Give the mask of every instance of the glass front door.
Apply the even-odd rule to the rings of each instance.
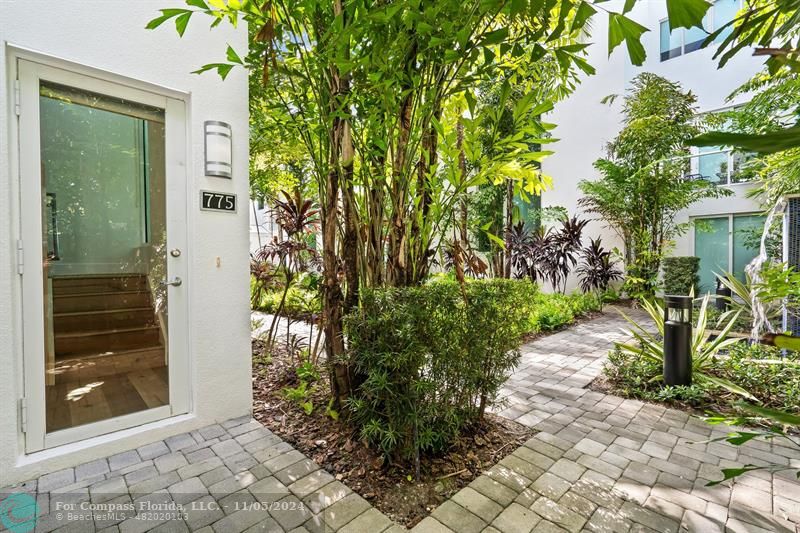
[[[181,323],[182,289],[180,250],[180,233],[173,228],[176,215],[182,219],[182,199],[170,192],[182,190],[168,185],[181,177],[170,175],[166,162],[168,150],[169,98],[156,98],[110,84],[101,84],[55,69],[31,64],[19,69],[29,105],[35,98],[38,118],[21,116],[20,143],[30,143],[23,152],[37,161],[21,160],[21,173],[38,170],[36,186],[23,186],[23,203],[39,214],[35,240],[31,227],[23,240],[26,259],[38,254],[41,269],[25,269],[23,275],[25,316],[35,316],[31,309],[40,309],[39,329],[26,322],[26,333],[40,349],[26,349],[27,389],[28,414],[41,417],[34,426],[40,428],[46,448],[49,435],[66,437],[50,439],[54,445],[173,414],[175,376],[185,379],[187,372],[175,368],[174,347],[180,349],[186,339],[173,339],[175,328],[170,325],[176,315]]]
[[[46,314],[44,337],[51,339],[46,349],[46,427],[47,433],[169,404],[167,335],[168,295],[162,282],[166,273],[166,221],[164,145],[164,111],[45,81],[40,83],[41,160],[43,215],[42,255]]]

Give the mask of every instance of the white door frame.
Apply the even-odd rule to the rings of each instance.
[[[22,416],[25,430],[25,452],[29,453],[104,434],[189,412],[191,406],[188,325],[188,314],[187,193],[187,97],[168,89],[161,90],[120,76],[18,50],[10,56],[16,69],[19,93],[19,115],[17,131],[19,162],[20,240],[22,244],[22,314],[24,391]],[[181,287],[169,287],[168,300],[169,316],[168,353],[169,405],[46,434],[45,389],[44,302],[42,252],[42,189],[40,163],[39,81],[50,81],[161,108],[165,110],[165,137],[167,225],[167,248],[183,250],[178,258],[167,253],[167,272],[169,280],[179,276],[184,282]]]

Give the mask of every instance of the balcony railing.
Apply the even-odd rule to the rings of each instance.
[[[728,185],[753,181],[755,177],[753,172],[745,164],[751,156],[747,154],[725,150],[709,150],[701,153],[692,155],[685,158],[685,168],[683,174],[685,180],[703,180],[718,185]]]

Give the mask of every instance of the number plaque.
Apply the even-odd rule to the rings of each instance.
[[[235,213],[237,210],[237,197],[235,194],[231,194],[209,191],[201,191],[201,201],[200,210],[230,212]]]

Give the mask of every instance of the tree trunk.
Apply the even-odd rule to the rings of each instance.
[[[394,147],[394,157],[392,163],[392,180],[390,192],[390,199],[392,211],[388,235],[389,236],[386,281],[391,286],[405,286],[409,284],[407,268],[409,256],[406,223],[407,195],[408,191],[406,171],[407,161],[407,152],[412,124],[413,93],[412,87],[408,85],[397,119],[397,137]],[[417,48],[415,43],[410,49],[404,61],[409,84],[416,67]]]
[[[344,232],[342,246],[342,252],[346,284],[346,292],[343,312],[347,314],[358,305],[359,293],[358,235],[358,228],[353,179],[354,147],[349,123],[345,122],[343,126],[342,153],[343,168],[341,189],[343,202]],[[349,91],[349,80],[343,79],[343,91]]]
[[[512,180],[508,179],[506,185],[505,225],[504,232],[505,251],[504,272],[504,278],[511,278],[512,270],[511,266],[512,262],[512,248],[511,241],[513,222],[513,201],[514,189]]]
[[[462,248],[466,250],[469,246],[468,229],[468,206],[467,204],[468,196],[466,188],[462,193],[460,201],[460,218],[459,225],[460,237]],[[459,118],[456,128],[457,132],[457,148],[459,151],[459,171],[461,182],[465,183],[467,178],[466,157],[463,146],[464,138],[464,126],[462,120]]]
[[[431,122],[424,133],[421,142],[420,157],[417,166],[416,195],[421,201],[413,204],[411,215],[412,224],[410,234],[410,242],[415,243],[410,259],[408,281],[411,285],[420,283],[427,274],[431,252],[429,247],[430,241],[430,228],[426,226],[432,200],[432,196],[429,182],[429,176],[437,162],[438,142],[438,133]],[[437,121],[441,119],[441,103],[438,99],[433,105],[432,115]]]
[[[335,114],[344,107],[343,90],[343,82],[337,67],[331,64],[330,71],[330,112],[333,117],[330,133],[330,170],[321,196],[324,200],[322,204],[323,266],[323,317],[325,337],[325,346],[332,396],[335,407],[339,410],[351,393],[350,374],[345,351],[342,320],[343,302],[337,258],[337,233],[339,192],[342,169],[352,164],[352,156],[349,162],[343,158],[349,149],[352,155],[352,146],[345,148],[344,143],[350,136],[347,122]],[[343,17],[342,0],[334,0],[334,14]]]
[[[366,284],[371,287],[381,286],[384,282],[384,264],[385,258],[384,223],[385,177],[384,173],[385,153],[372,165],[371,187],[365,190],[366,206],[369,224],[366,229],[365,258]]]

